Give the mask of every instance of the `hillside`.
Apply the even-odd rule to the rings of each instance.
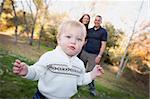
[[[79,93],[72,99],[105,99],[103,98],[108,99],[148,99],[148,87],[150,86],[146,86],[141,82],[136,81],[133,77],[133,73],[127,69],[125,71],[120,79],[116,79],[116,71],[117,67],[113,67],[105,64],[104,68],[105,72],[105,73],[103,76],[96,79],[96,85],[98,96],[94,98],[90,96],[89,97],[88,90],[86,87],[81,87]],[[0,36],[0,48],[5,50],[8,51],[7,55],[11,54],[12,53],[17,56],[20,56],[25,57],[29,60],[36,61],[43,53],[47,51],[48,50],[44,48],[38,49],[37,50],[37,46],[30,46],[25,42],[19,41],[18,44],[14,44],[13,41],[13,37],[1,33]],[[6,76],[8,80],[8,82],[3,79],[1,80],[1,84],[3,80],[4,81],[8,84],[7,86],[12,86],[10,82],[11,81],[15,82],[14,81],[14,79],[20,79],[19,77],[15,78],[15,77],[11,72],[11,76],[6,74]],[[2,66],[7,65],[4,63],[0,60],[0,63],[2,63]],[[28,86],[24,83],[22,83],[23,85],[21,86]],[[6,95],[11,96],[14,94],[12,93],[12,95],[8,95],[7,93],[4,94]],[[2,94],[1,96],[0,94],[0,99],[3,99],[5,98],[1,98]],[[13,79],[8,77],[7,76],[13,77]],[[2,92],[6,91],[3,88]],[[21,81],[25,82],[25,80],[21,80]],[[21,87],[17,87],[15,88],[19,88]],[[0,69],[4,69],[2,68],[0,68]],[[0,77],[2,77],[1,74]],[[5,77],[4,74],[3,76]],[[127,77],[129,78],[124,78]],[[35,90],[35,85],[34,88]],[[20,80],[18,81],[20,82]],[[10,87],[6,87],[8,88]],[[34,91],[33,89],[32,91]],[[25,94],[27,94],[26,92]],[[5,58],[5,55],[4,56]],[[10,88],[11,90],[11,87]]]

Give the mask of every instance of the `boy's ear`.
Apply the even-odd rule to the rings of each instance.
[[[60,42],[60,38],[59,37],[56,38],[57,40],[58,45]]]
[[[60,39],[58,34],[58,32],[56,36],[57,44],[59,44]]]
[[[84,46],[87,42],[87,41],[86,39],[84,42]]]

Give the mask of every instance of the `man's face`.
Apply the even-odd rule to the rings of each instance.
[[[69,56],[73,56],[78,54],[81,50],[85,40],[85,34],[81,33],[81,30],[80,30],[76,28],[73,28],[69,29],[60,35],[59,39],[58,40],[58,45],[61,46],[62,50]]]
[[[101,17],[96,17],[94,21],[95,27],[100,27],[100,26],[102,22],[102,21]]]

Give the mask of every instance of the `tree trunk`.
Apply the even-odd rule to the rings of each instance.
[[[36,13],[35,19],[33,21],[32,30],[31,31],[31,35],[29,43],[29,45],[32,45],[33,43],[33,39],[35,27],[36,19],[37,19],[38,11]]]
[[[37,6],[35,4],[36,8],[36,14],[34,19],[33,15],[34,17],[33,12],[31,6],[31,0],[29,5],[28,1],[27,4],[29,8],[32,15],[32,19],[33,23],[32,25],[31,36],[29,41],[29,45],[32,45],[33,41],[34,32],[36,20],[37,19],[38,11],[39,10]]]
[[[18,29],[18,19],[15,8],[14,3],[14,2],[15,1],[11,0],[11,2],[13,9],[15,17],[14,19],[15,27],[15,45],[17,43],[18,39],[18,33],[17,35]]]
[[[119,68],[120,68],[120,69],[117,74],[116,77],[117,78],[119,78],[122,74],[125,67],[124,62],[126,65],[128,60],[125,61],[125,59],[127,56],[128,52],[128,48],[130,45],[130,43],[134,34],[135,34],[135,27],[137,22],[139,18],[140,13],[143,6],[144,1],[143,1],[140,6],[139,11],[139,12],[133,26],[132,33],[130,37],[127,45],[123,56],[121,60]]]
[[[3,11],[3,8],[5,0],[3,0],[3,2],[1,3],[0,14],[0,18]]]
[[[26,12],[24,10],[24,6],[22,1],[21,0],[21,4],[23,8],[23,12],[24,24],[25,24],[23,32],[25,32],[26,33],[28,38],[28,43],[30,39],[29,34],[30,33],[29,26],[27,21]]]
[[[38,45],[38,49],[40,49],[41,42],[41,38],[43,34],[44,25],[42,25],[41,28],[39,38]]]
[[[41,41],[41,37],[43,36],[43,32],[45,20],[46,14],[47,11],[49,6],[48,7],[49,3],[47,5],[45,1],[45,5],[44,9],[43,13],[44,11],[42,19],[40,32],[38,44],[38,48],[40,49]]]

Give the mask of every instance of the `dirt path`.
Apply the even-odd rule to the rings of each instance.
[[[37,46],[29,46],[31,45],[27,44],[27,41],[18,41],[17,45],[16,43],[15,45],[13,36],[8,35],[1,32],[0,33],[0,46],[3,48],[7,49],[9,51],[18,55],[21,55],[27,57],[27,58],[33,60],[37,60],[45,51],[46,53],[46,49],[41,48],[39,49],[38,50]]]

